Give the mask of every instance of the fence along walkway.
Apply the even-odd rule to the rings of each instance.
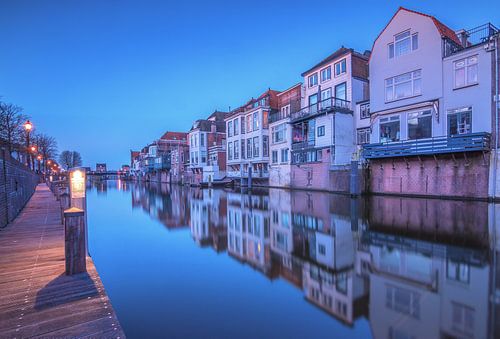
[[[45,183],[37,186],[35,193],[19,216],[5,228],[0,230],[0,337],[16,338],[37,336],[50,337],[98,337],[121,338],[125,337],[91,258],[87,258],[87,273],[70,276],[65,276],[64,235],[64,227],[61,223],[60,207]]]

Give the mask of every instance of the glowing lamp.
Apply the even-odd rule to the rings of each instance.
[[[32,123],[28,120],[27,120],[24,125],[25,130],[29,132],[30,131],[31,131],[33,127]]]
[[[82,170],[76,169],[77,170],[72,170],[70,173],[70,187],[71,197],[72,199],[77,198],[84,198],[85,196],[85,174]]]

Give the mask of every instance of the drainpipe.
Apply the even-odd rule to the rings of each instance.
[[[495,163],[493,169],[493,178],[494,182],[493,191],[493,199],[495,199],[497,194],[497,168],[498,162],[497,158],[498,154],[499,128],[499,108],[500,104],[499,87],[499,61],[500,63],[498,52],[498,40],[500,39],[500,35],[497,34],[494,41],[495,43],[495,61],[494,59],[495,66],[495,100],[494,98],[495,106],[495,155],[494,154]]]

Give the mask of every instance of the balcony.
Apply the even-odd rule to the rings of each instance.
[[[425,155],[468,152],[479,151],[488,151],[490,148],[490,134],[485,132],[475,133],[452,136],[446,136],[415,140],[373,144],[368,144],[363,146],[363,158],[370,159],[415,156],[420,155]]]
[[[292,149],[293,151],[298,150],[300,150],[314,147],[315,145],[315,140],[307,140],[300,142],[296,142],[292,143]]]
[[[499,33],[499,29],[490,23],[487,23],[477,27],[457,34],[459,39],[462,43],[462,45],[458,45],[452,41],[446,40],[444,47],[444,57],[447,57],[463,50],[469,48],[488,42],[491,37]]]
[[[291,113],[291,121],[296,122],[309,119],[318,115],[327,113],[335,111],[337,112],[348,113],[352,112],[351,107],[350,101],[339,99],[333,97],[321,101],[315,104],[310,105],[299,110]]]

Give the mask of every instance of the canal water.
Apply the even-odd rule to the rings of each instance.
[[[500,207],[482,202],[472,202],[380,197],[357,199],[324,193],[273,189],[254,189],[252,193],[221,189],[203,189],[157,184],[140,185],[121,181],[94,182],[88,189],[89,249],[123,328],[129,338],[441,338],[489,338],[500,337],[500,303],[498,227],[494,221],[500,217]]]

